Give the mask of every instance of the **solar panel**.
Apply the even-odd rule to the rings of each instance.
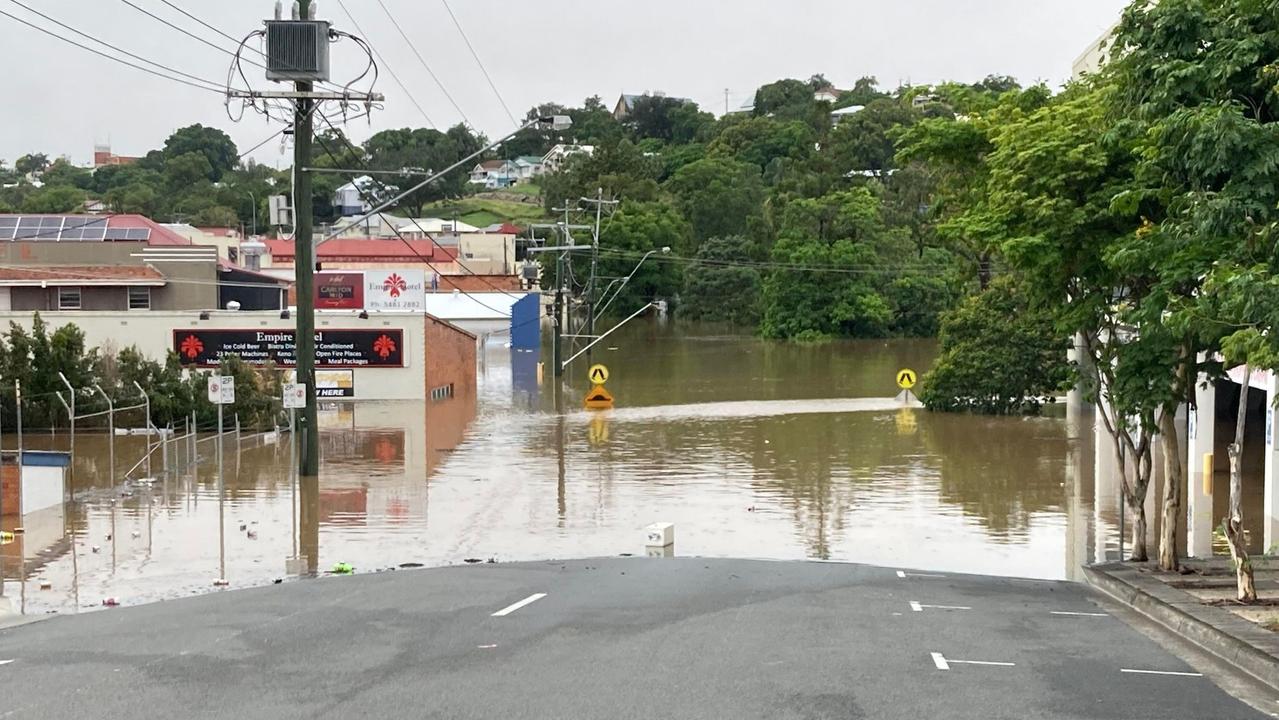
[[[150,232],[147,228],[108,228],[108,217],[52,216],[9,216],[0,218],[0,240],[69,241],[101,241],[105,239],[134,240],[148,240]]]
[[[18,218],[14,217],[0,217],[0,240],[13,240],[18,222]]]

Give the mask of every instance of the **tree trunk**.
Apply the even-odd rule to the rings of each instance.
[[[1178,571],[1178,558],[1176,550],[1176,541],[1180,511],[1180,487],[1183,481],[1183,467],[1181,449],[1177,433],[1175,413],[1165,408],[1159,420],[1164,464],[1164,485],[1158,565],[1161,570],[1170,571]]]
[[[1251,367],[1245,363],[1242,383],[1240,391],[1234,442],[1228,448],[1230,468],[1229,513],[1224,523],[1226,535],[1236,570],[1237,582],[1237,599],[1242,602],[1255,602],[1257,597],[1252,567],[1244,539],[1241,501],[1242,481],[1242,446],[1244,435],[1247,407],[1247,399],[1250,387]]]

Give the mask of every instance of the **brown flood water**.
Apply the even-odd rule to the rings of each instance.
[[[1091,417],[992,418],[932,414],[895,403],[897,369],[928,370],[937,351],[932,340],[850,341],[807,346],[776,344],[698,326],[634,325],[602,342],[593,360],[609,365],[617,409],[600,414],[579,410],[587,386],[585,361],[571,366],[559,414],[550,380],[537,386],[534,354],[512,353],[495,338],[481,355],[479,398],[334,405],[322,411],[322,476],[294,490],[287,441],[225,438],[225,573],[232,589],[350,564],[363,573],[414,562],[431,567],[474,559],[504,561],[643,553],[643,527],[654,522],[674,522],[677,555],[854,561],[899,567],[1045,578],[1076,578],[1078,566],[1097,556],[1094,527],[1102,527],[1113,553],[1113,492],[1095,513]],[[165,475],[157,453],[155,485],[110,485],[105,436],[77,438],[77,484],[98,489],[28,528],[20,542],[2,546],[4,592],[14,609],[34,614],[101,607],[105,597],[131,604],[211,591],[219,573],[219,498],[214,444],[202,441],[196,467]],[[121,474],[142,456],[141,437],[118,438],[116,467]],[[65,446],[65,435],[28,437],[28,447]]]

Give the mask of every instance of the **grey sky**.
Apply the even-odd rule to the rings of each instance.
[[[742,104],[759,85],[783,77],[805,78],[820,71],[841,88],[863,75],[874,75],[888,88],[900,82],[975,81],[989,74],[1010,74],[1025,82],[1044,80],[1055,86],[1069,78],[1071,61],[1118,17],[1125,0],[539,0],[451,0],[451,4],[513,113],[519,118],[533,104],[547,99],[571,104],[598,93],[610,107],[619,93],[655,90],[692,98],[718,114],[723,111],[725,87],[732,107]],[[243,151],[279,129],[252,115],[237,124],[228,118],[220,98],[104,60],[0,16],[0,36],[6,49],[5,85],[10,102],[0,104],[0,156],[9,162],[25,152],[40,151],[86,164],[95,141],[110,141],[117,154],[141,154],[160,145],[172,130],[197,122],[225,129]],[[24,4],[130,51],[197,76],[224,81],[229,58],[136,11],[119,0],[21,0]],[[438,0],[383,0],[471,122],[493,138],[512,127]],[[366,34],[438,126],[451,125],[461,120],[374,0],[343,0]],[[274,6],[271,0],[171,0],[237,38],[255,28]],[[386,109],[351,125],[348,132],[358,140],[384,128],[426,125],[424,118],[385,72],[377,88],[387,95]],[[232,44],[177,14],[159,0],[131,1],[220,45]],[[318,0],[320,15],[346,31],[356,32],[336,0]],[[358,57],[344,52],[334,57],[334,79],[357,72]],[[288,165],[276,141],[251,154],[261,163]],[[0,9],[70,36],[7,0],[0,0]],[[245,69],[260,88],[271,87],[251,65]]]

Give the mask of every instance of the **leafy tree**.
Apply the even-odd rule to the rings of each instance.
[[[764,169],[774,160],[780,158],[803,160],[811,156],[815,150],[816,137],[811,128],[802,121],[781,122],[768,117],[756,117],[732,124],[724,128],[706,149],[709,157],[733,157],[740,161],[754,164]]]
[[[676,203],[690,223],[695,237],[700,240],[741,234],[746,231],[748,218],[759,213],[765,194],[760,172],[757,166],[723,158],[707,158],[681,167],[666,184],[666,189],[674,196]]]
[[[220,180],[223,174],[233,169],[238,161],[238,152],[234,143],[226,133],[216,128],[196,124],[179,129],[166,139],[163,151],[163,157],[166,165],[175,160],[193,153],[202,155],[207,162],[206,178],[213,182]]]
[[[860,106],[869,107],[872,102],[890,97],[879,89],[877,79],[873,76],[863,76],[856,81],[853,88],[841,95],[835,105],[835,109],[853,106]]]
[[[58,158],[41,174],[41,181],[47,186],[61,186],[74,187],[84,190],[90,189],[92,182],[92,175],[90,171],[72,164],[63,158]]]
[[[687,267],[684,274],[684,290],[681,297],[680,316],[689,319],[729,322],[741,326],[753,326],[759,321],[761,293],[761,271],[750,265],[751,255],[748,251],[749,241],[741,237],[712,237],[702,242],[696,253],[696,261]]]
[[[713,120],[708,114],[699,112],[696,104],[685,100],[661,96],[642,95],[634,100],[630,113],[625,118],[625,124],[637,139],[650,138],[666,141],[685,143],[692,141],[696,136],[701,126],[710,124]]]
[[[37,174],[43,172],[50,164],[47,154],[41,153],[35,153],[33,154],[28,154],[18,157],[14,164],[15,169],[20,175]]]
[[[653,202],[643,203],[628,202],[623,204],[601,231],[600,243],[603,250],[599,259],[598,276],[624,278],[634,270],[634,275],[617,292],[617,298],[608,309],[611,314],[624,316],[655,299],[674,299],[682,286],[680,267],[677,263],[665,261],[663,254],[659,252],[637,266],[642,257],[650,251],[668,247],[676,254],[688,251],[691,243],[691,231],[677,210],[666,204]],[[586,270],[584,265],[575,271],[580,278]]]
[[[220,205],[215,205],[202,209],[191,218],[191,224],[203,227],[236,227],[239,223],[239,217],[233,208]]]
[[[164,170],[166,184],[171,192],[180,192],[198,184],[207,182],[214,172],[206,156],[199,152],[191,152],[178,156],[172,157],[166,160]]]
[[[581,153],[570,157],[559,172],[546,175],[541,178],[542,197],[546,211],[552,213],[554,208],[563,206],[564,201],[572,203],[582,197],[593,197],[599,189],[603,190],[605,198],[622,198],[638,202],[656,201],[659,193],[656,180],[662,172],[661,158],[646,155],[636,144],[624,139],[615,144],[597,147],[593,154]]]
[[[841,173],[865,171],[877,175],[882,175],[897,166],[893,159],[896,153],[894,137],[917,121],[918,115],[910,106],[892,98],[872,100],[864,109],[843,120],[831,131],[825,151],[830,156],[837,171]]]
[[[811,118],[815,106],[814,93],[815,89],[811,83],[795,79],[784,79],[760,87],[756,92],[754,104],[754,114],[758,117],[774,117],[780,120],[799,120],[807,122]]]
[[[154,216],[158,213],[160,198],[158,193],[151,184],[136,182],[125,186],[112,188],[104,194],[103,199],[110,210],[115,213],[130,213]]]
[[[380,131],[367,140],[363,146],[372,169],[397,170],[405,168],[442,169],[458,161],[483,147],[480,137],[473,134],[464,126],[459,124],[442,133],[433,129],[418,128]],[[439,200],[462,197],[468,189],[466,172],[454,172],[412,193],[401,202],[401,206],[415,216],[420,216],[425,205]]]
[[[931,410],[977,412],[987,414],[1037,413],[1044,400],[1053,397],[1064,385],[1070,376],[1065,362],[1067,339],[1057,328],[1051,312],[1031,307],[1027,296],[1011,278],[999,278],[984,293],[969,298],[941,321],[941,353],[933,369],[923,380],[920,400]]]
[[[22,212],[29,213],[64,213],[82,210],[86,195],[83,190],[70,186],[46,186],[32,192],[23,200],[21,207]]]

